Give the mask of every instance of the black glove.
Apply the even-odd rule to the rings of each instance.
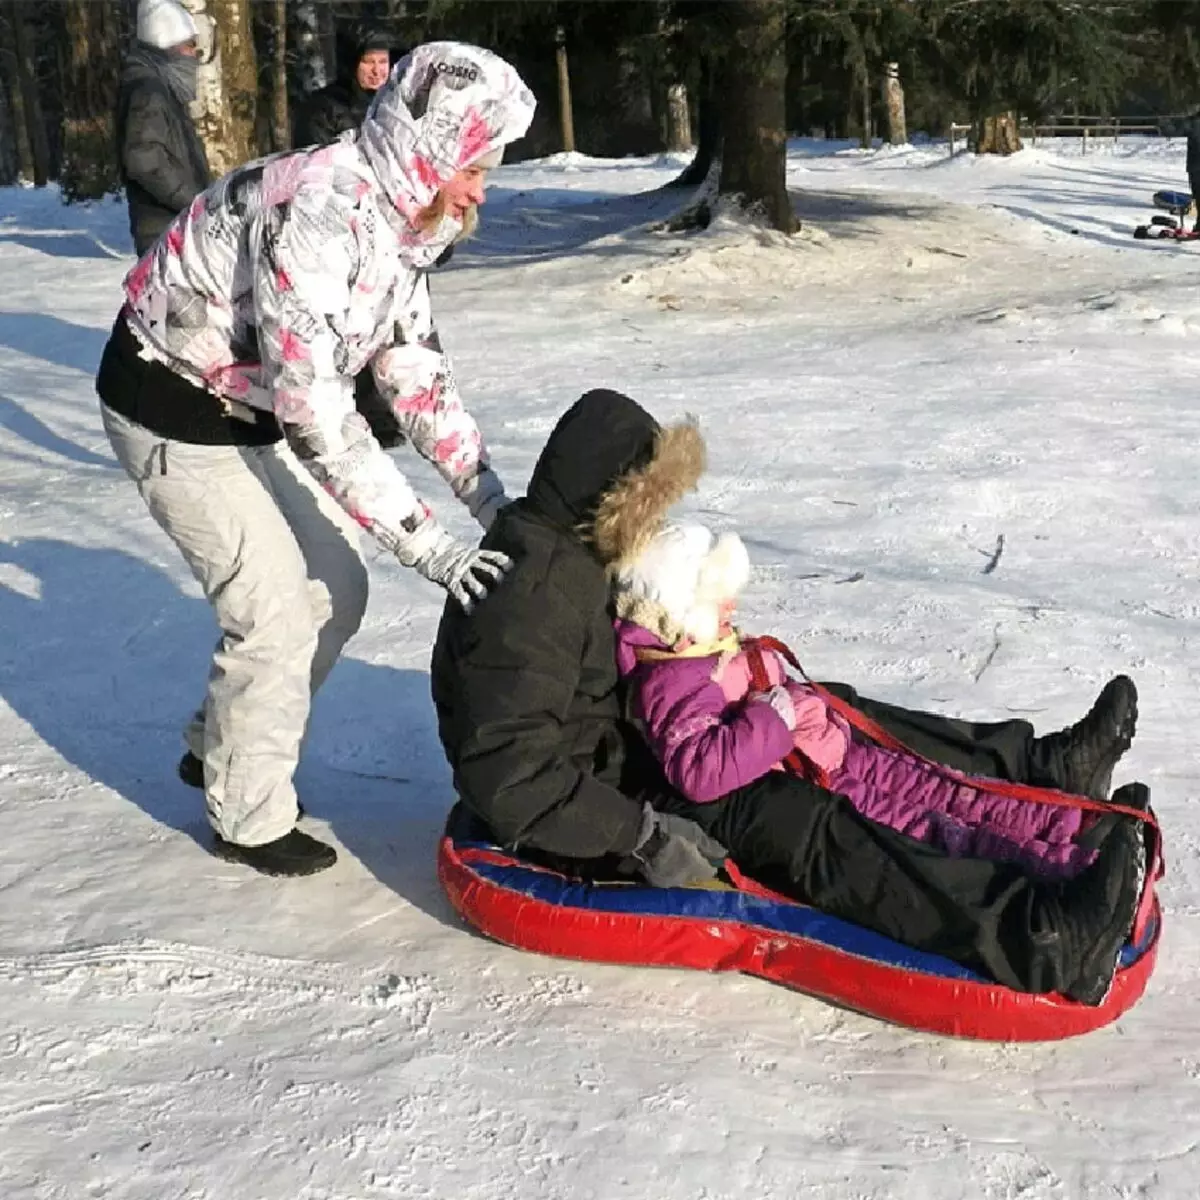
[[[685,887],[714,880],[727,855],[727,850],[694,822],[682,817],[658,812],[646,804],[636,846],[631,853],[632,867],[646,882],[656,887]]]

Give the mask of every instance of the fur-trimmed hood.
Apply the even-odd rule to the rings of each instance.
[[[705,444],[697,426],[692,419],[662,427],[634,400],[614,391],[596,390],[585,394],[557,423],[535,467],[527,495],[527,503],[561,528],[570,530],[591,546],[602,563],[614,571],[637,555],[662,526],[669,508],[695,487],[705,467]]]

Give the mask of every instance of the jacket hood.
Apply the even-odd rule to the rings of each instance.
[[[447,216],[432,230],[421,231],[417,224],[420,214],[432,203],[441,187],[460,170],[525,135],[537,102],[512,65],[486,49],[456,42],[434,42],[419,46],[394,66],[388,81],[376,93],[360,131],[359,145],[402,224],[401,239],[414,266],[428,266],[461,233],[461,223]]]
[[[386,50],[394,63],[401,57],[396,43],[387,30],[371,26],[357,26],[346,28],[339,26],[335,34],[335,82],[348,90],[355,90],[367,96],[374,94],[357,89],[356,74],[359,63],[365,54],[374,50]]]
[[[704,441],[692,420],[663,427],[632,399],[614,391],[595,390],[584,395],[559,420],[535,466],[527,494],[528,505],[559,527],[576,533],[593,547],[598,558],[612,569],[634,554],[659,531],[668,509],[695,486],[705,466]]]
[[[142,44],[160,49],[168,49],[198,37],[197,27],[191,14],[176,0],[139,0],[136,17],[136,39]]]

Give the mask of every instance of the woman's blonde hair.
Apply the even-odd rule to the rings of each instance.
[[[418,215],[418,227],[423,233],[433,229],[445,216],[445,197],[443,192],[439,191],[433,201]],[[462,229],[455,239],[455,244],[468,239],[478,228],[478,207],[474,203],[466,208],[462,220]]]

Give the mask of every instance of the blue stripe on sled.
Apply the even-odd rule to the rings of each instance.
[[[906,970],[952,979],[992,982],[985,977],[945,957],[914,949],[887,937],[802,904],[781,903],[735,890],[669,888],[583,883],[558,874],[526,867],[516,862],[503,865],[471,859],[468,865],[473,872],[497,886],[552,905],[615,914],[733,921],[816,942],[843,952]],[[1154,927],[1150,927],[1139,947],[1126,945],[1119,959],[1122,968],[1137,960],[1153,940]],[[479,843],[458,843],[459,850],[469,846],[502,853],[497,847]]]

